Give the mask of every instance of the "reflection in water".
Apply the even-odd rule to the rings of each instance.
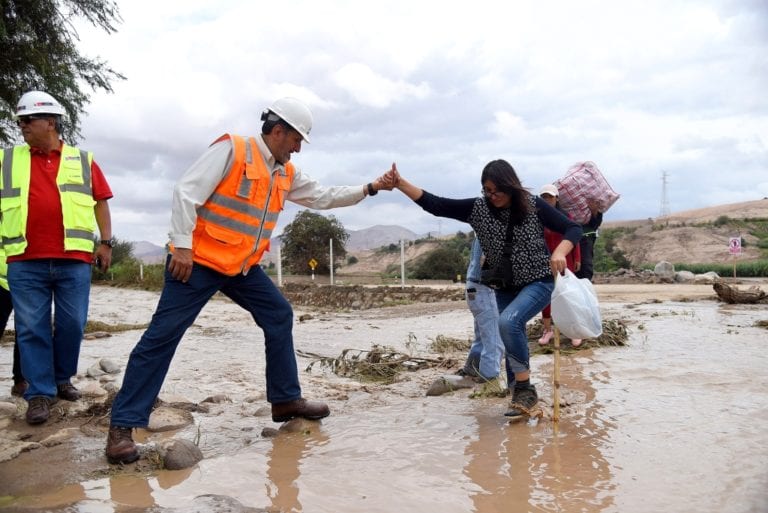
[[[481,490],[472,495],[475,513],[492,513],[504,511],[567,511],[598,512],[603,511],[612,504],[609,464],[600,452],[600,446],[605,442],[610,424],[599,421],[600,408],[592,403],[594,392],[592,384],[584,379],[576,364],[567,358],[562,378],[564,388],[578,389],[586,394],[587,408],[570,408],[562,411],[560,424],[555,425],[548,419],[541,420],[537,426],[530,426],[522,422],[512,423],[490,412],[477,414],[477,437],[467,445],[465,453],[469,458],[464,472]],[[550,379],[543,368],[540,372],[542,379]]]
[[[320,445],[326,442],[328,438],[319,430],[320,423],[310,423],[315,425],[307,429],[292,433],[281,433],[272,440],[272,445],[267,455],[267,494],[276,510],[285,513],[303,511],[299,496],[300,463],[310,450],[312,446]]]

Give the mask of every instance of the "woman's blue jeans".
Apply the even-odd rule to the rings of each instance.
[[[499,376],[501,359],[504,353],[504,347],[499,332],[499,314],[494,290],[482,284],[467,280],[466,295],[467,304],[474,318],[474,340],[470,348],[465,370],[479,373],[483,378],[491,379]]]
[[[272,403],[288,402],[302,397],[292,337],[293,313],[291,306],[263,270],[257,266],[250,269],[247,275],[227,276],[195,263],[189,280],[185,284],[173,278],[166,268],[163,291],[149,326],[131,353],[126,369],[122,385],[113,403],[111,425],[121,427],[144,427],[148,425],[150,413],[159,393],[178,344],[203,307],[216,292],[220,291],[250,313],[256,323],[265,333],[267,400]],[[227,344],[239,344],[240,340],[219,341],[225,353]]]
[[[14,312],[15,325],[20,353],[22,373],[29,386],[23,397],[28,400],[33,397],[43,396],[53,399],[57,394],[57,385],[69,382],[71,377],[77,373],[80,348],[87,319],[91,278],[91,266],[83,261],[64,259],[35,259],[8,263],[8,280]]]
[[[507,365],[513,373],[527,372],[530,368],[528,339],[526,329],[527,322],[539,313],[551,300],[551,295],[554,288],[554,282],[551,278],[530,283],[518,291],[496,290],[496,298],[500,314],[499,319],[500,334],[503,341],[507,355]]]

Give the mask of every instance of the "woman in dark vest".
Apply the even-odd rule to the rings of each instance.
[[[392,170],[397,188],[428,212],[436,216],[455,219],[469,224],[475,232],[486,258],[484,266],[484,282],[495,289],[500,316],[499,325],[507,356],[507,362],[515,376],[512,403],[505,415],[512,418],[528,415],[538,402],[537,390],[530,382],[529,354],[526,323],[549,304],[554,286],[554,274],[566,270],[566,257],[581,238],[582,230],[580,226],[538,197],[529,193],[522,185],[513,167],[504,160],[494,160],[487,164],[481,173],[482,198],[452,199],[436,196],[410,183],[399,175],[394,164]],[[563,241],[550,253],[544,241],[544,227],[563,235]]]

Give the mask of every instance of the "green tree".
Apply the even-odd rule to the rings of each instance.
[[[282,256],[284,264],[289,271],[296,274],[310,274],[312,271],[308,264],[312,258],[318,262],[315,272],[319,274],[330,274],[329,240],[333,240],[334,269],[338,268],[337,260],[343,261],[347,253],[345,246],[349,236],[340,221],[332,215],[327,217],[305,210],[298,213],[292,222],[286,226],[281,237],[282,243]]]
[[[419,263],[412,274],[413,278],[420,279],[455,279],[457,275],[464,275],[467,267],[467,260],[457,248],[447,247],[440,247],[429,253],[424,260]]]
[[[6,144],[20,141],[12,116],[18,100],[22,94],[30,90],[44,90],[61,102],[68,114],[64,129],[64,139],[73,145],[78,142],[80,135],[80,116],[90,97],[82,90],[85,84],[92,90],[101,89],[112,93],[111,80],[126,78],[109,67],[103,60],[84,57],[77,49],[78,36],[73,24],[74,19],[83,18],[95,27],[100,28],[110,34],[116,31],[115,24],[121,21],[116,3],[108,0],[1,0],[0,5],[0,88],[0,142]]]

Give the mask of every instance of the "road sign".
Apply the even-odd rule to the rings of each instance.
[[[731,255],[737,255],[741,254],[741,237],[731,237],[729,240],[729,251]]]
[[[311,269],[314,271],[318,263],[314,258],[311,258],[308,263]]]

